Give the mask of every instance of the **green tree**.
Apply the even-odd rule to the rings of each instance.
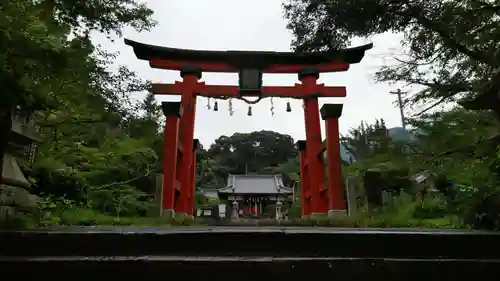
[[[362,122],[357,128],[351,128],[346,136],[341,138],[341,141],[344,146],[357,161],[361,161],[377,157],[385,159],[401,157],[405,151],[405,147],[407,144],[405,140],[394,140],[390,134],[389,128],[388,130],[383,119],[377,119],[374,124],[367,124],[366,122]]]
[[[229,173],[242,174],[246,172],[254,173],[265,172],[272,172],[273,168],[293,157],[297,155],[293,138],[289,136],[270,131],[259,131],[250,133],[236,133],[229,137],[222,136],[215,140],[215,142],[208,150],[209,157],[216,160],[219,164],[222,171],[221,175],[225,176]]]
[[[410,161],[414,169],[427,170],[438,176],[436,187],[446,196],[449,211],[462,217],[467,223],[476,227],[498,228],[498,215],[500,211],[496,206],[500,196],[498,188],[499,176],[498,146],[500,142],[498,135],[498,122],[494,117],[494,113],[485,111],[467,111],[460,107],[449,111],[423,115],[419,119],[412,122],[414,126],[418,126],[417,139],[415,146],[418,152],[411,155]]]
[[[411,104],[423,103],[429,106],[425,111],[440,104],[464,99],[473,101],[465,104],[468,108],[481,109],[493,109],[499,116],[500,110],[498,94],[500,90],[500,54],[498,50],[500,46],[500,6],[497,0],[466,0],[460,1],[440,0],[290,0],[285,5],[285,15],[289,22],[288,26],[294,34],[293,45],[296,51],[307,51],[330,50],[345,47],[356,37],[365,37],[390,32],[405,35],[402,42],[404,56],[399,57],[396,64],[382,67],[375,75],[377,81],[386,82],[399,82],[411,85],[423,86],[422,90],[408,98]]]
[[[18,105],[30,115],[34,110],[46,108],[55,108],[67,106],[67,100],[87,90],[91,91],[92,83],[99,82],[94,80],[96,67],[95,60],[87,60],[95,50],[89,39],[90,31],[120,34],[123,27],[131,26],[139,30],[146,30],[155,24],[151,19],[152,11],[144,5],[133,0],[107,1],[72,1],[66,0],[44,1],[29,1],[15,0],[3,3],[0,12],[0,46],[0,84],[3,90],[0,100],[0,165],[7,145],[11,127],[12,110]],[[105,70],[100,68],[101,75]]]

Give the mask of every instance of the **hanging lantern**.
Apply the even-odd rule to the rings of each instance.
[[[275,109],[273,97],[272,96],[270,100],[271,106],[270,111],[272,116],[274,116],[274,109]]]
[[[218,102],[216,101],[215,100],[213,110],[216,111],[218,111]]]
[[[232,98],[229,98],[228,109],[230,116],[233,116],[234,112],[233,107]]]
[[[287,100],[286,108],[286,112],[291,112],[292,111],[290,102],[288,101]]]
[[[206,106],[208,110],[211,110],[212,109],[210,101],[210,97],[208,97],[207,100],[207,106]]]
[[[262,91],[263,78],[263,74],[261,70],[259,69],[240,69],[239,74],[239,89],[240,93],[244,92],[249,93],[255,93],[253,92],[261,93]]]
[[[249,106],[247,115],[250,116],[252,116],[252,110],[251,106]]]

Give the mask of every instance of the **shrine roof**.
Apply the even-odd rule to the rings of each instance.
[[[258,194],[262,195],[273,194],[291,194],[292,190],[289,188],[284,186],[283,181],[281,175],[273,174],[256,174],[236,175],[230,174],[228,177],[227,186],[224,188],[218,190],[219,193],[226,194]]]
[[[311,66],[332,63],[345,63],[352,64],[359,63],[364,56],[366,51],[372,48],[374,44],[368,44],[356,47],[343,49],[319,52],[285,52],[263,51],[234,51],[230,50],[224,51],[198,50],[172,48],[146,44],[127,39],[125,39],[125,43],[133,48],[138,59],[145,60],[165,60],[189,62],[224,63],[237,69],[246,68],[252,68],[265,69],[272,66],[278,65],[282,66],[291,65],[304,65]],[[210,69],[205,71],[211,71]]]

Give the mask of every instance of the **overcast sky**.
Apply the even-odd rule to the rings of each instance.
[[[158,21],[158,25],[149,32],[138,33],[129,29],[125,30],[123,37],[149,44],[180,48],[218,50],[245,50],[290,51],[291,34],[287,29],[280,0],[147,0],[148,4],[155,12],[154,18]],[[399,37],[388,34],[365,40],[360,40],[352,45],[358,45],[373,42],[375,47],[367,53],[361,63],[352,66],[348,72],[327,74],[322,74],[320,82],[327,85],[347,87],[347,98],[320,99],[320,104],[327,103],[344,103],[343,115],[340,120],[340,131],[345,134],[349,128],[358,126],[361,121],[373,122],[377,118],[383,118],[389,127],[400,126],[401,122],[399,112],[394,103],[396,97],[388,92],[396,90],[395,86],[374,83],[373,74],[381,66],[388,63],[387,57],[399,50]],[[238,100],[233,102],[235,112],[233,116],[229,115],[227,101],[219,101],[219,112],[214,112],[206,108],[207,100],[199,97],[196,116],[195,135],[206,148],[221,135],[231,135],[237,132],[249,132],[261,130],[271,130],[290,135],[296,140],[305,139],[303,113],[300,101],[292,101],[292,112],[286,113],[286,99],[274,99],[275,115],[271,116],[269,99],[265,99],[253,107],[253,116],[247,116],[248,105]],[[112,43],[103,36],[97,34],[93,40],[110,51],[117,51],[121,53],[115,63],[127,66],[144,78],[157,82],[170,83],[180,79],[178,72],[151,69],[146,61],[138,60],[133,53],[132,48],[125,45],[122,38]],[[237,83],[237,74],[217,74],[209,73],[203,75],[202,80],[209,84],[219,84],[228,85]],[[264,75],[264,85],[292,85],[297,82],[297,75]],[[179,100],[179,97],[157,97],[158,101]],[[136,96],[136,100],[144,96]]]

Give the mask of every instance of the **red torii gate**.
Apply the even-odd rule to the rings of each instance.
[[[347,71],[350,65],[361,61],[366,51],[372,48],[372,44],[334,51],[309,53],[238,51],[209,51],[180,49],[149,45],[125,39],[125,43],[133,48],[137,58],[148,61],[152,68],[178,70],[184,81],[171,84],[153,84],[152,91],[158,95],[181,95],[181,102],[162,102],[163,111],[166,116],[165,139],[165,151],[163,157],[163,176],[162,207],[164,215],[171,216],[175,213],[194,215],[194,179],[198,142],[194,137],[194,128],[197,96],[220,98],[238,98],[248,102],[244,97],[258,97],[257,101],[267,97],[282,97],[303,99],[306,136],[306,141],[298,141],[297,146],[300,152],[300,177],[302,205],[302,215],[328,214],[345,213],[345,206],[341,178],[341,165],[338,122],[342,109],[342,104],[326,104],[319,110],[318,97],[346,97],[346,87],[332,87],[317,83],[320,73]],[[220,72],[239,73],[239,86],[207,85],[200,81],[203,72]],[[291,86],[262,86],[262,73],[298,73],[298,78],[301,82]],[[326,141],[322,142],[319,112],[326,122]],[[328,180],[325,187],[325,177],[323,153],[327,150]]]

